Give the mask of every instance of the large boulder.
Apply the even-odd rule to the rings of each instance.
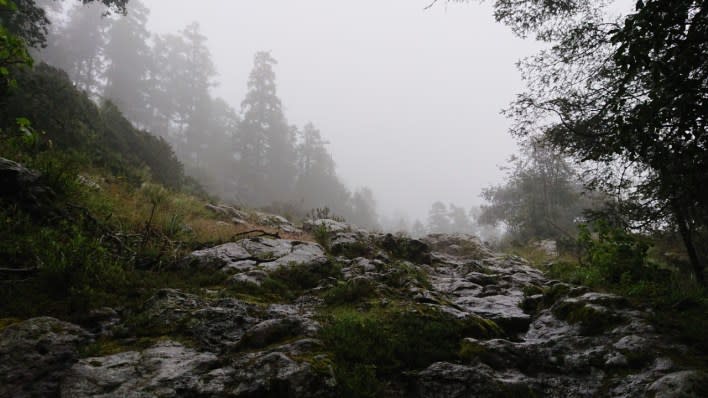
[[[492,257],[492,253],[488,247],[487,248],[478,237],[472,235],[462,234],[430,234],[421,240],[428,245],[432,251],[448,255],[459,257],[464,257],[472,259],[482,259]]]
[[[208,352],[199,352],[172,341],[164,341],[141,352],[132,351],[101,357],[84,358],[72,367],[62,385],[61,396],[65,398],[100,397],[159,397],[212,396],[223,394],[227,380],[222,369],[218,368],[219,362],[216,355]]]
[[[334,397],[338,396],[335,388],[337,383],[332,370],[325,359],[313,356],[312,352],[322,348],[320,341],[309,339],[302,339],[294,342],[267,350],[248,353],[235,361],[233,367],[235,371],[233,383],[236,387],[229,393],[236,397],[272,397],[305,398]],[[312,357],[311,361],[298,360],[297,357]],[[320,366],[316,368],[318,361]]]
[[[232,298],[216,299],[207,299],[173,289],[163,289],[147,300],[137,318],[143,321],[140,328],[155,335],[165,334],[170,335],[179,333],[193,339],[202,347],[216,351],[226,350],[239,344],[247,329],[259,322],[258,316],[260,311],[254,306]]]
[[[668,374],[660,378],[651,384],[647,389],[647,395],[657,398],[672,398],[695,397],[708,397],[708,373],[694,370],[687,370]]]
[[[5,199],[13,202],[30,211],[39,211],[50,207],[55,194],[51,189],[42,183],[40,173],[36,171],[31,170],[16,162],[0,157],[0,199]]]
[[[258,237],[246,239],[192,252],[180,263],[184,265],[206,269],[220,270],[230,274],[247,272],[257,270],[273,271],[282,267],[305,265],[319,266],[325,264],[328,260],[322,247],[316,243],[291,240]]]
[[[431,365],[419,373],[416,382],[417,396],[421,398],[457,398],[523,396],[541,396],[531,380],[519,372],[515,371],[509,371],[501,373],[496,372],[486,365],[482,364],[466,365],[439,362]]]
[[[354,228],[350,225],[343,222],[330,219],[312,219],[306,220],[303,224],[303,230],[312,233],[318,231],[324,231],[328,233],[332,233],[345,232],[352,231]]]
[[[30,397],[43,397],[56,396],[59,388],[59,384],[73,364],[79,359],[79,348],[90,340],[90,334],[79,326],[48,317],[42,317],[28,320],[8,326],[0,334],[0,397],[11,397],[15,398]]]

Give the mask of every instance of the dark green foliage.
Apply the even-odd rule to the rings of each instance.
[[[367,300],[377,296],[376,285],[372,280],[364,278],[356,278],[348,281],[340,281],[333,287],[328,290],[324,295],[324,299],[326,304],[335,306],[340,305],[352,304]]]
[[[377,242],[379,246],[385,250],[395,258],[413,262],[417,264],[431,264],[431,252],[429,247],[424,243],[417,239],[413,239],[404,235],[399,235],[387,234]]]
[[[12,2],[2,1],[0,4],[0,104],[4,102],[8,89],[16,85],[12,73],[12,68],[14,68],[32,65],[32,59],[29,54],[24,41],[17,31],[7,26],[7,14],[15,12],[16,7]]]
[[[240,283],[233,286],[230,291],[235,294],[243,294],[255,297],[266,301],[291,300],[297,298],[308,290],[316,287],[330,280],[334,281],[341,276],[341,269],[340,265],[334,262],[330,262],[323,264],[294,264],[280,268],[270,273],[267,278],[258,285],[251,283]]]
[[[141,164],[143,163],[149,167],[152,177],[158,182],[170,188],[179,188],[184,180],[183,167],[176,157],[170,146],[164,139],[154,136],[147,132],[135,129],[123,116],[113,104],[106,102],[102,107],[101,114],[104,125],[104,133],[102,137],[103,145],[111,151],[116,151],[124,158],[131,162]]]
[[[437,361],[454,360],[458,358],[459,345],[462,338],[471,336],[482,337],[491,337],[497,334],[498,330],[493,323],[482,319],[473,318],[461,320],[429,308],[405,308],[375,309],[365,312],[345,308],[334,311],[326,320],[321,336],[326,346],[333,354],[333,360],[341,396],[350,397],[366,397],[381,396],[384,384],[392,381],[403,371],[423,368]]]
[[[183,180],[182,167],[169,146],[165,141],[146,132],[135,129],[112,104],[107,103],[99,109],[86,95],[77,91],[65,73],[44,64],[32,70],[20,71],[17,75],[18,88],[7,99],[7,105],[0,108],[0,124],[5,132],[16,130],[16,118],[26,118],[32,121],[33,128],[41,134],[41,138],[47,147],[87,154],[87,158],[98,165],[108,168],[118,175],[125,175],[139,181],[140,169],[147,166],[156,181],[170,187],[179,187]]]
[[[329,230],[325,224],[319,224],[312,233],[314,237],[316,242],[319,244],[328,252],[330,251],[330,247],[331,239]]]
[[[583,253],[582,260],[590,267],[597,269],[607,283],[629,283],[637,281],[647,274],[647,253],[649,246],[646,240],[603,222],[599,222],[594,225],[596,239],[586,226],[581,226],[578,242]]]
[[[22,38],[27,45],[38,48],[46,45],[50,22],[42,6],[35,0],[11,0],[15,7],[9,8],[4,7],[0,8],[0,20],[12,34]],[[119,12],[125,13],[127,4],[129,0],[100,0],[103,4],[114,9]],[[82,0],[84,4],[93,2],[96,0]]]
[[[4,259],[3,268],[35,270],[24,274],[11,273],[0,291],[0,312],[7,315],[24,316],[37,313],[48,313],[69,311],[75,315],[102,304],[106,297],[105,290],[121,288],[127,280],[124,267],[100,241],[99,237],[86,224],[88,220],[81,218],[41,223],[13,205],[1,202],[0,213],[0,236],[4,237],[0,242],[0,256]],[[31,279],[24,280],[23,276]]]
[[[708,117],[708,66],[705,43],[708,39],[708,12],[705,0],[644,0],[636,2],[634,11],[621,19],[612,19],[603,14],[603,2],[588,2],[544,0],[536,2],[501,1],[496,4],[497,17],[523,35],[533,32],[552,45],[547,50],[521,63],[529,84],[527,92],[520,96],[507,113],[517,121],[511,132],[521,139],[535,141],[540,138],[589,166],[592,185],[616,196],[626,224],[638,228],[676,231],[681,236],[696,278],[702,282],[708,249],[705,243],[708,232],[708,196],[705,187],[708,182],[708,131],[706,124]]]
[[[290,288],[296,291],[301,291],[317,287],[322,281],[330,278],[335,279],[341,276],[341,269],[336,263],[330,262],[323,264],[314,264],[292,265],[280,268],[270,274],[270,277],[276,280],[280,280]]]
[[[580,324],[581,332],[586,335],[594,335],[599,334],[618,324],[620,320],[617,316],[605,310],[598,309],[597,307],[581,302],[566,301],[559,304],[552,310],[555,316],[572,324]]]
[[[395,288],[402,288],[412,283],[418,285],[427,289],[431,289],[432,287],[427,274],[423,271],[419,265],[415,265],[405,261],[396,261],[387,268],[385,276],[385,281],[388,286]]]

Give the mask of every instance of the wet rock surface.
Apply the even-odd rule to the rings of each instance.
[[[203,268],[207,270],[218,270],[231,274],[239,274],[256,270],[272,271],[279,268],[302,265],[320,266],[328,261],[323,248],[316,243],[260,237],[247,239],[193,252],[181,262],[181,266]]]
[[[0,334],[0,397],[41,397],[54,395],[66,374],[79,357],[79,348],[89,341],[90,334],[78,326],[49,317],[35,318],[8,326]]]
[[[304,228],[321,228],[329,235],[330,256],[316,243],[256,237],[194,252],[180,266],[228,274],[228,285],[199,293],[164,288],[149,299],[134,313],[118,315],[108,308],[95,314],[99,326],[88,330],[49,318],[32,319],[5,328],[0,341],[0,396],[127,397],[338,397],[340,382],[332,365],[334,357],[321,334],[329,306],[346,304],[354,308],[400,306],[422,312],[433,310],[455,320],[473,320],[479,327],[452,344],[460,349],[455,359],[432,361],[409,371],[390,384],[383,396],[432,398],[453,397],[543,396],[556,397],[705,397],[707,373],[675,360],[690,349],[656,332],[649,322],[650,314],[631,307],[624,298],[550,280],[522,259],[493,253],[475,237],[460,235],[432,235],[420,240],[363,231],[332,220],[320,220]],[[291,279],[299,280],[301,270],[327,270],[298,290],[291,297],[267,300],[240,288],[267,289],[275,274],[292,270]],[[120,342],[120,348],[111,352],[78,354],[91,340]],[[151,338],[146,341],[125,336],[126,331],[138,329]]]

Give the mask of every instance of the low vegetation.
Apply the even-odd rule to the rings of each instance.
[[[331,354],[341,396],[346,397],[379,397],[389,385],[406,382],[397,378],[406,371],[421,369],[437,361],[454,361],[460,359],[460,345],[463,338],[472,336],[489,338],[500,335],[500,330],[493,322],[479,318],[459,319],[430,307],[393,302],[386,305],[374,305],[365,310],[344,306],[334,308],[323,319],[324,325],[321,336]]]
[[[543,270],[551,277],[570,283],[584,285],[596,290],[611,292],[626,297],[642,308],[648,306],[654,309],[654,323],[668,333],[678,336],[680,340],[694,347],[704,355],[708,355],[708,341],[705,337],[705,331],[708,325],[705,315],[708,311],[708,290],[698,282],[686,270],[689,266],[686,259],[680,255],[683,251],[680,243],[667,236],[648,236],[630,233],[622,228],[613,227],[606,222],[601,221],[589,226],[581,226],[576,243],[563,248],[558,255],[551,255],[534,244],[511,246],[503,249],[527,259],[535,266]],[[581,313],[570,311],[567,315],[574,319],[581,319]]]

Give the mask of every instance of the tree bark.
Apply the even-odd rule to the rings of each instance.
[[[686,222],[688,221],[681,210],[680,206],[676,205],[673,207],[675,208],[674,212],[678,222],[679,230],[690,260],[696,280],[702,285],[705,285],[704,267],[703,266],[693,241],[692,227]]]

